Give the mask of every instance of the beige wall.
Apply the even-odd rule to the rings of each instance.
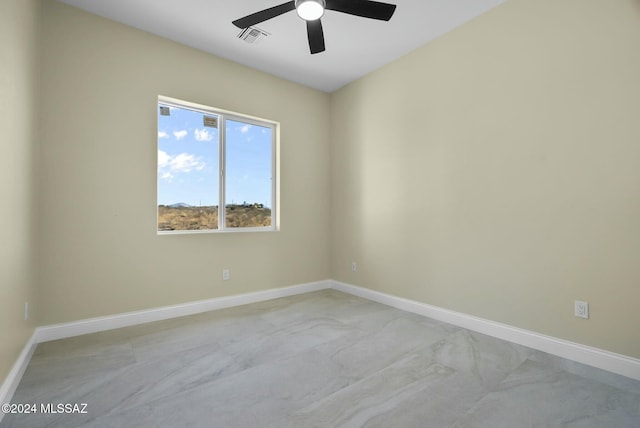
[[[332,201],[333,239],[332,274],[339,280],[569,340],[640,358],[640,155],[640,2],[636,0],[511,0],[505,4],[332,95]],[[587,321],[573,317],[573,302],[576,298],[590,302],[591,319]],[[358,273],[349,271],[352,259],[361,263]]]
[[[42,305],[41,324],[50,324],[327,279],[330,274],[329,244],[329,95],[297,85],[52,1],[46,1],[43,28],[43,97],[42,114],[43,144],[41,233],[42,251],[40,294]],[[160,94],[281,122],[281,231],[276,233],[251,233],[156,236],[156,186],[157,98]],[[223,267],[231,269],[231,280],[223,282],[221,276]]]
[[[38,119],[37,108],[38,80],[38,30],[39,6],[37,0],[0,0],[0,227],[0,381],[5,378],[33,331],[33,323],[24,321],[24,304],[28,301],[34,306],[34,286],[36,279],[36,252],[34,244],[35,206],[35,195],[34,191]]]

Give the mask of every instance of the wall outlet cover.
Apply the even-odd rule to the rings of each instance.
[[[574,304],[574,315],[581,318],[588,319],[589,317],[589,309],[588,302],[582,301],[578,301],[576,300]]]

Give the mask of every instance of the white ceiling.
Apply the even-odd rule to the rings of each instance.
[[[283,3],[287,0],[181,0],[177,1],[139,0],[59,0],[59,1],[183,44],[322,91],[331,92],[386,64],[502,3],[507,0],[387,0],[398,6],[390,22],[367,19],[327,10],[322,20],[327,51],[314,55],[309,54],[305,23],[292,11],[257,26],[272,35],[255,44],[250,44],[236,37],[241,31],[230,22],[246,15]]]

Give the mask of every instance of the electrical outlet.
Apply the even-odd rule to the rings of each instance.
[[[582,301],[577,301],[577,299],[574,303],[574,314],[577,318],[578,317],[586,319],[589,319],[589,309],[588,302]]]
[[[27,300],[24,305],[24,319],[26,322],[29,318],[29,303]]]
[[[228,269],[224,269],[222,272],[222,279],[225,280],[225,281],[230,279],[230,270]]]
[[[357,264],[354,260],[354,262],[352,262],[351,266],[351,270],[354,272],[358,271],[357,270]]]

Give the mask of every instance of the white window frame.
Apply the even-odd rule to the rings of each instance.
[[[158,142],[156,137],[156,229],[158,235],[225,233],[260,232],[272,232],[280,230],[280,218],[279,214],[280,196],[279,191],[280,173],[279,169],[280,161],[280,122],[199,104],[170,97],[159,95],[156,104],[156,113],[159,104],[182,109],[188,109],[203,113],[219,116],[219,186],[218,215],[218,229],[192,230],[182,230],[162,231],[158,230],[158,192],[159,180],[157,172],[158,158]],[[226,120],[232,120],[271,129],[271,163],[272,176],[271,191],[271,225],[263,227],[225,227],[226,212],[226,167]],[[156,123],[156,134],[157,136],[158,123]]]

